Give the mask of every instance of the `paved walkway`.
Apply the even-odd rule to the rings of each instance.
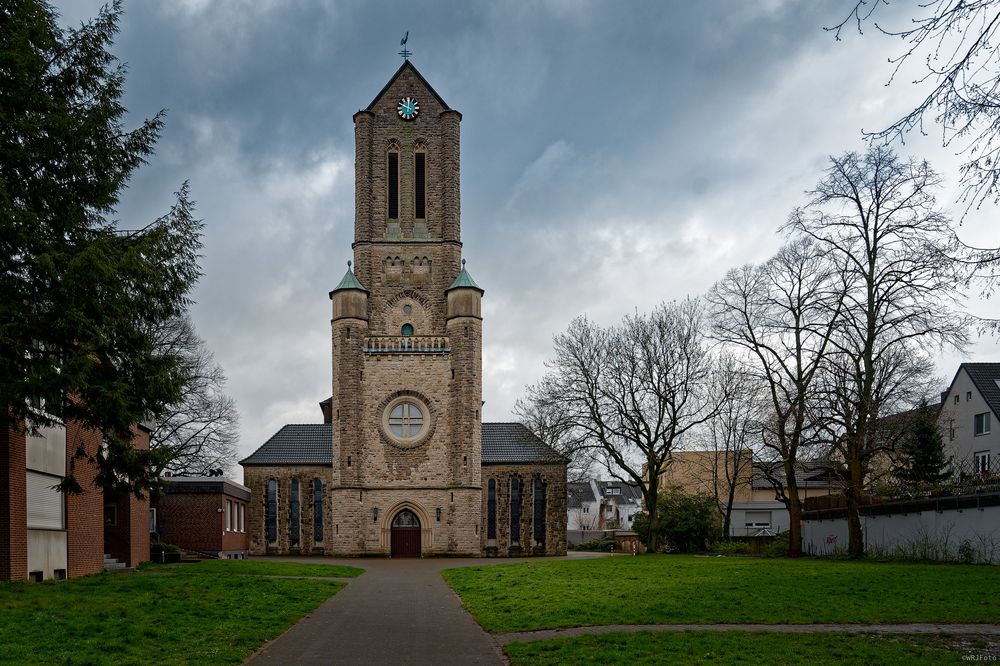
[[[505,664],[502,652],[496,641],[477,624],[439,574],[441,569],[459,566],[478,566],[516,562],[511,559],[384,559],[338,560],[330,558],[272,558],[276,560],[339,564],[364,568],[366,572],[348,583],[346,587],[278,638],[267,644],[246,662],[254,666],[332,664]]]

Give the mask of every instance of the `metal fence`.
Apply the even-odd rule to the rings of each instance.
[[[931,497],[969,495],[1000,492],[1000,456],[983,455],[975,459],[968,459],[950,464],[945,478],[933,482],[921,481],[912,481],[894,476],[881,479],[871,485],[868,489],[868,494],[880,500],[911,499]]]

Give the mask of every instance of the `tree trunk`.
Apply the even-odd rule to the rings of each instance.
[[[723,538],[729,538],[731,529],[731,515],[735,497],[735,484],[731,483],[728,495],[727,502],[723,518]]]
[[[646,509],[649,519],[649,532],[647,536],[646,548],[648,553],[657,553],[659,544],[659,529],[657,515],[658,481],[657,477],[650,472],[647,493],[645,497]],[[651,465],[646,469],[652,469]]]
[[[794,465],[786,461],[784,465],[787,506],[789,513],[789,540],[787,556],[792,557],[800,557],[802,553],[802,532],[801,523],[802,515],[801,502],[799,497]]]
[[[847,504],[848,538],[848,554],[852,557],[863,557],[865,552],[864,535],[860,517],[860,509],[863,484],[863,472],[859,453],[856,446],[851,448],[848,464],[850,479],[846,494]]]

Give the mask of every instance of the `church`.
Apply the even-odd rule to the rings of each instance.
[[[563,555],[566,550],[566,460],[519,423],[482,423],[482,290],[472,278],[462,258],[460,211],[460,112],[449,107],[407,58],[370,104],[355,114],[355,239],[347,273],[329,295],[332,302],[332,396],[319,403],[323,423],[286,425],[241,463],[251,495],[247,519],[251,553],[411,557],[440,555],[485,556]]]

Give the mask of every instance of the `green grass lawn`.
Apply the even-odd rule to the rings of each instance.
[[[204,560],[198,563],[172,564],[163,565],[151,563],[140,564],[140,568],[145,572],[181,572],[207,574],[282,576],[348,578],[357,576],[363,573],[363,569],[346,566],[290,562],[280,562],[252,559],[250,560]]]
[[[211,561],[181,565],[144,565],[139,573],[103,574],[61,582],[0,584],[0,664],[237,664],[266,641],[281,633],[343,587],[343,583],[267,576],[316,576],[339,577],[358,575],[362,571],[351,567],[254,561]]]
[[[570,561],[552,561],[451,569],[442,573],[469,610],[488,632],[504,632],[591,625],[675,623],[848,623],[955,622],[1000,623],[1000,567],[792,559],[736,558],[651,555]]]
[[[980,639],[925,636],[883,636],[836,634],[802,634],[794,635],[757,632],[692,632],[609,634],[510,644],[505,648],[513,666],[537,666],[553,664],[681,664],[708,665],[729,664],[764,665],[857,666],[906,664],[912,666],[967,663],[962,656],[989,654],[991,647]]]

